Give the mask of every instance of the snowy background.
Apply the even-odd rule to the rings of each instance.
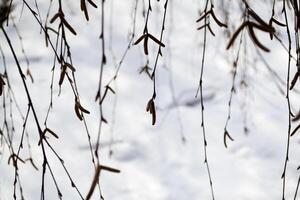
[[[203,140],[201,128],[201,113],[199,99],[195,99],[200,70],[203,40],[203,31],[197,31],[198,10],[204,6],[195,1],[170,0],[164,41],[163,56],[159,61],[157,76],[157,125],[151,126],[151,114],[146,113],[146,105],[152,94],[152,81],[144,74],[139,74],[140,69],[146,62],[141,45],[132,46],[125,59],[114,88],[117,92],[117,96],[110,94],[104,103],[104,113],[110,124],[104,125],[101,141],[101,160],[102,164],[121,169],[121,174],[101,173],[100,180],[103,197],[110,200],[160,200],[211,199],[208,177],[204,163]],[[235,141],[229,141],[227,150],[223,144],[224,127],[228,113],[228,104],[232,82],[232,63],[236,56],[237,42],[233,51],[226,51],[227,40],[218,26],[212,25],[217,37],[208,36],[208,42],[204,74],[205,120],[208,145],[207,149],[216,199],[231,200],[268,200],[281,199],[282,187],[281,175],[283,170],[286,147],[288,114],[285,96],[280,93],[264,64],[250,56],[245,63],[242,56],[238,65],[237,92],[233,95],[231,117],[228,125],[228,129]],[[98,107],[94,100],[97,88],[101,51],[99,38],[101,10],[89,7],[90,21],[86,22],[78,1],[64,1],[64,10],[66,17],[77,32],[77,36],[68,35],[82,104],[91,112],[86,118],[92,137],[92,141],[96,141],[98,126]],[[59,70],[56,70],[54,84],[54,106],[47,125],[59,135],[59,140],[52,138],[48,139],[63,159],[81,193],[85,195],[89,189],[94,173],[86,135],[83,123],[79,121],[74,112],[74,98],[69,85],[64,83],[59,98],[58,93]],[[20,20],[19,12],[22,6],[20,1],[15,1],[16,6],[14,14],[18,28],[22,35],[24,47],[30,62],[30,68],[35,81],[33,84],[27,79],[33,101],[41,121],[45,118],[50,98],[51,69],[53,60],[53,52],[45,47],[43,34],[39,34],[39,27],[26,7]],[[107,47],[111,46],[115,59],[119,61],[128,43],[128,34],[132,29],[133,1],[112,0],[106,2],[106,37]],[[37,144],[38,136],[31,114],[27,128],[30,135],[33,155],[40,171],[35,171],[30,164],[20,165],[20,174],[24,190],[24,194],[27,199],[39,199],[40,191],[42,157],[40,148]],[[0,44],[4,50],[8,66],[8,72],[21,109],[25,114],[27,107],[27,100],[12,55],[2,34]],[[9,153],[7,148],[2,147],[0,158],[0,200],[12,200],[14,167],[6,165]],[[262,53],[272,67],[284,81],[286,76],[287,54],[278,42],[269,40],[267,36],[261,35],[267,39],[263,43],[272,50],[271,54]],[[299,135],[291,138],[290,160],[287,173],[287,199],[291,199],[295,192],[298,176],[297,167],[300,163],[299,154]],[[78,199],[77,195],[56,158],[49,151],[50,163],[58,180],[64,199]],[[153,1],[153,9],[149,21],[149,31],[159,37],[164,2]],[[20,42],[13,27],[5,27],[17,52],[24,71],[26,68],[25,59],[20,47]],[[110,80],[114,74],[115,68],[111,51],[107,48],[108,63],[105,67],[104,83]],[[137,15],[136,38],[142,34],[144,22],[142,16],[143,2],[139,1]],[[51,178],[47,176],[46,199],[56,199],[57,195]],[[21,132],[22,119],[15,113],[16,124],[15,141],[16,148]],[[50,1],[38,1],[43,20]],[[150,67],[153,66],[157,45],[150,44]],[[239,85],[245,68],[248,87],[242,89]],[[249,55],[256,54],[251,40],[247,38]],[[297,108],[297,94],[292,93],[293,108]],[[113,155],[109,157],[109,144],[112,136],[114,141],[112,147]],[[171,88],[173,84],[178,106],[172,97]],[[244,133],[245,123],[249,131],[247,135]],[[260,7],[259,12],[271,11]],[[181,139],[183,133],[186,140],[184,144]],[[57,8],[54,6],[51,13],[54,14]],[[22,155],[26,158],[27,153],[25,149]],[[92,198],[99,199],[96,192]],[[237,14],[236,22],[241,20]],[[1,124],[4,116],[0,114]],[[0,72],[4,70],[1,63]],[[33,0],[30,5],[34,6]]]

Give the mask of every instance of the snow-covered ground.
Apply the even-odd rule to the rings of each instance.
[[[104,103],[104,113],[110,124],[104,125],[101,139],[101,160],[102,164],[121,169],[121,174],[102,172],[100,177],[101,189],[105,199],[122,200],[194,200],[211,199],[208,177],[204,162],[203,139],[201,124],[201,110],[199,99],[195,99],[201,64],[203,32],[196,30],[198,26],[195,22],[198,17],[199,2],[174,0],[170,2],[164,39],[163,57],[159,61],[157,75],[157,122],[155,126],[151,126],[151,115],[146,112],[146,105],[152,94],[152,81],[144,74],[139,74],[140,69],[146,62],[141,45],[132,46],[125,59],[116,83],[117,96],[110,94]],[[203,82],[204,88],[205,123],[208,145],[208,156],[216,199],[231,200],[266,200],[281,199],[282,189],[282,174],[285,158],[288,116],[286,98],[280,93],[263,63],[249,57],[245,66],[242,56],[239,63],[236,82],[237,92],[233,95],[231,113],[228,129],[235,141],[229,141],[227,150],[223,144],[223,133],[228,111],[228,104],[232,82],[232,64],[236,54],[226,50],[227,41],[219,27],[212,25],[217,37],[208,36],[208,42]],[[77,32],[77,36],[68,35],[74,64],[76,68],[76,77],[82,104],[91,112],[86,118],[93,142],[96,141],[98,126],[98,105],[93,101],[97,90],[101,51],[99,38],[101,10],[89,7],[90,21],[86,22],[78,2],[64,1],[66,17]],[[64,161],[81,193],[85,195],[88,191],[94,174],[84,124],[79,121],[74,112],[74,98],[70,86],[64,82],[60,96],[58,96],[59,69],[55,73],[54,102],[47,125],[59,135],[59,140],[52,138],[48,139]],[[45,47],[43,34],[39,34],[39,27],[26,7],[20,20],[18,13],[22,4],[16,1],[15,15],[17,25],[22,35],[25,50],[30,62],[30,68],[35,81],[33,84],[27,80],[35,107],[41,120],[45,119],[50,97],[51,70],[53,58],[52,50]],[[128,32],[132,29],[133,1],[112,0],[106,2],[106,40],[108,48],[111,39],[111,48],[118,62],[128,43]],[[40,193],[42,155],[38,141],[38,134],[31,114],[27,128],[30,136],[34,160],[38,163],[39,171],[34,170],[30,164],[20,165],[20,174],[26,199],[39,199]],[[8,66],[8,72],[21,109],[25,114],[27,107],[27,100],[12,55],[2,34],[0,44],[4,50]],[[291,140],[290,156],[287,171],[287,200],[292,198],[296,188],[298,176],[297,167],[300,162],[299,136],[295,135]],[[13,189],[14,167],[6,165],[9,153],[7,148],[2,148],[0,159],[0,200],[12,200]],[[268,54],[262,53],[276,72],[285,80],[286,74],[287,54],[279,44],[266,38],[264,43],[272,49],[272,53]],[[56,157],[49,151],[49,161],[65,199],[77,199],[78,197]],[[153,11],[150,15],[149,24],[149,31],[158,38],[163,14],[163,2],[153,1]],[[12,26],[5,27],[15,47],[23,68],[26,69],[26,63],[20,48],[20,43]],[[104,84],[111,79],[115,72],[111,51],[107,48],[108,61],[104,71]],[[57,194],[49,173],[46,177],[46,199],[57,199]],[[142,15],[142,1],[139,0],[135,39],[142,34],[144,22]],[[21,132],[22,119],[15,114],[16,123],[15,142],[17,148]],[[247,70],[247,88],[239,88],[244,66]],[[43,20],[50,1],[38,1]],[[150,44],[150,67],[153,67],[157,46]],[[112,146],[113,154],[109,157],[109,144],[113,133],[114,142]],[[244,115],[250,133],[244,134]],[[172,97],[171,81],[175,89],[176,103]],[[298,96],[292,92],[293,107],[297,108],[295,101]],[[253,54],[251,41],[248,37],[249,52]],[[187,142],[182,143],[181,134],[185,136]],[[2,108],[0,108],[0,121],[3,121]],[[96,191],[92,199],[99,199]],[[113,114],[114,104],[116,108],[115,117]],[[28,155],[24,149],[23,157]],[[0,72],[4,69],[1,63]],[[52,14],[57,9],[53,7]],[[172,14],[172,24],[170,20]]]

